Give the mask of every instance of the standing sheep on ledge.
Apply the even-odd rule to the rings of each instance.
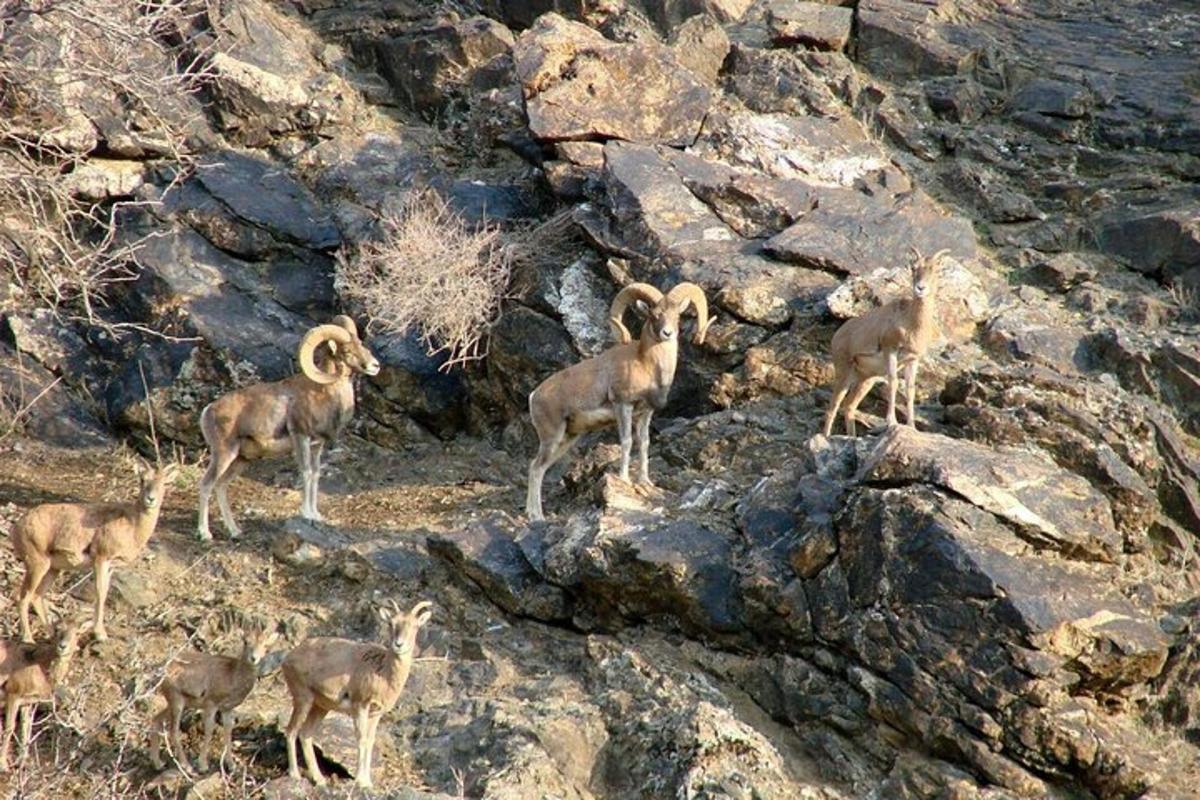
[[[357,371],[373,377],[381,370],[378,361],[360,339],[354,321],[340,314],[329,324],[316,326],[303,337],[297,354],[301,373],[277,382],[261,383],[235,390],[207,405],[200,414],[200,427],[211,454],[210,464],[199,484],[198,536],[203,541],[211,540],[208,519],[209,500],[215,487],[222,519],[232,539],[241,535],[225,495],[228,484],[248,461],[294,453],[302,473],[303,491],[301,514],[306,519],[320,521],[317,502],[321,452],[326,443],[332,443],[354,413],[355,398],[352,377]]]
[[[912,273],[912,297],[896,300],[843,323],[835,333],[831,343],[831,350],[835,371],[833,395],[824,422],[824,435],[831,435],[838,408],[849,393],[844,412],[846,431],[849,436],[856,436],[855,416],[858,406],[875,383],[886,379],[888,387],[887,425],[897,425],[896,404],[900,367],[905,367],[906,411],[909,425],[915,428],[914,402],[917,371],[920,359],[924,357],[937,330],[936,310],[940,260],[950,251],[943,249],[927,260],[914,250],[916,258]]]
[[[371,762],[377,728],[382,716],[395,705],[406,683],[415,654],[417,633],[432,618],[431,601],[420,601],[406,614],[393,600],[390,609],[379,609],[378,613],[385,630],[385,644],[369,644],[338,638],[311,638],[295,648],[285,659],[282,666],[284,680],[293,698],[293,710],[285,731],[290,777],[300,778],[296,747],[298,738],[310,777],[318,786],[327,783],[317,764],[312,738],[323,719],[331,710],[347,714],[354,719],[358,743],[355,783],[361,787],[371,787]]]
[[[564,456],[581,434],[617,424],[622,454],[619,476],[627,482],[635,421],[639,448],[640,483],[650,484],[648,469],[648,445],[651,414],[665,406],[677,366],[680,316],[689,308],[695,308],[698,323],[693,342],[701,345],[711,322],[703,289],[688,281],[675,286],[665,296],[653,286],[638,282],[624,287],[611,304],[610,323],[620,342],[602,353],[549,376],[529,396],[530,415],[539,438],[539,450],[529,466],[526,512],[530,520],[543,519],[541,491],[546,470]],[[646,317],[639,340],[633,343],[622,319],[631,302]]]
[[[29,613],[31,605],[42,624],[48,626],[49,618],[45,595],[60,571],[74,572],[92,567],[96,592],[94,626],[95,639],[103,642],[107,637],[104,614],[113,568],[116,563],[128,563],[142,553],[156,528],[167,486],[177,474],[175,465],[151,469],[139,462],[137,469],[140,485],[138,500],[124,503],[64,503],[40,505],[28,512],[13,528],[10,535],[14,552],[25,565],[25,576],[18,595],[18,609],[23,642],[33,642]]]

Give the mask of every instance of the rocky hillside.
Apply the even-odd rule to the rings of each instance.
[[[390,721],[401,769],[385,782],[477,797],[661,798],[1190,797],[1200,776],[1196,540],[1200,529],[1200,117],[1195,70],[1200,18],[1191,2],[861,0],[843,5],[787,0],[483,0],[433,4],[409,0],[230,0],[155,19],[140,38],[78,29],[85,0],[3,8],[0,44],[0,252],[14,275],[0,293],[0,407],[9,443],[0,460],[22,460],[12,441],[59,450],[148,441],[143,373],[160,437],[197,458],[199,408],[232,385],[290,375],[299,334],[336,312],[364,313],[339,294],[339,255],[380,236],[379,221],[418,187],[437,190],[469,221],[514,229],[564,213],[572,220],[560,261],[519,271],[484,360],[446,371],[416,334],[371,337],[384,371],[363,384],[352,437],[333,465],[331,527],[280,526],[295,506],[271,501],[293,478],[286,463],[251,471],[232,493],[263,555],[282,539],[362,566],[319,568],[331,587],[354,579],[407,597],[446,591],[441,650],[451,658]],[[526,395],[545,376],[607,345],[606,308],[622,284],[699,283],[718,316],[703,346],[684,345],[670,406],[655,419],[651,466],[659,491],[634,491],[613,478],[611,437],[586,442],[545,493],[551,522],[529,526],[518,516],[534,435],[526,420]],[[919,426],[851,438],[816,435],[829,397],[829,341],[838,323],[904,291],[912,253],[947,249],[937,349],[919,377]],[[79,250],[45,245],[58,216],[23,200],[30,185],[90,209],[67,228]],[[292,599],[328,626],[348,609],[345,588]],[[169,552],[190,554],[190,486],[165,534]],[[53,266],[88,264],[98,278],[94,298],[67,277],[41,280]],[[0,499],[22,506],[58,490],[30,475]],[[260,762],[279,758],[270,718],[252,728]],[[315,570],[284,546],[284,569]],[[387,521],[354,508],[359,491]],[[162,80],[123,78],[127,64]],[[135,27],[146,8],[120,6]],[[80,259],[104,247],[111,262]]]

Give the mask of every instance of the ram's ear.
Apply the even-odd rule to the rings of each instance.
[[[327,345],[331,354],[336,356],[338,352],[338,343],[334,340],[331,339],[327,341]]]
[[[637,313],[642,316],[646,316],[651,309],[645,301],[639,299],[634,301],[634,307]]]

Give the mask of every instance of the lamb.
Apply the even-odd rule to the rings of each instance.
[[[45,595],[60,571],[77,571],[92,566],[96,589],[94,631],[97,641],[107,640],[104,612],[114,565],[138,558],[155,531],[167,486],[176,476],[175,464],[152,469],[140,462],[137,467],[140,489],[137,501],[122,503],[95,503],[43,504],[29,511],[12,529],[11,539],[15,555],[24,562],[26,571],[19,595],[18,607],[23,642],[33,642],[28,610],[32,604],[42,625],[50,626]]]
[[[320,786],[326,782],[317,765],[312,738],[322,719],[332,710],[353,716],[358,739],[356,785],[371,787],[371,761],[377,728],[381,717],[395,705],[406,683],[414,656],[417,633],[431,619],[432,602],[420,601],[406,614],[393,601],[388,609],[379,609],[378,613],[386,632],[386,646],[333,638],[312,638],[297,646],[283,661],[282,672],[293,699],[293,710],[285,731],[290,776],[300,778],[295,739],[299,736],[310,778]]]
[[[695,344],[703,344],[710,322],[705,294],[699,286],[688,282],[677,284],[665,296],[653,286],[636,282],[621,289],[610,308],[610,323],[619,342],[598,355],[553,374],[534,389],[529,398],[530,415],[539,439],[539,450],[529,466],[526,511],[530,520],[543,520],[541,489],[546,471],[566,454],[581,434],[617,424],[622,453],[619,476],[628,482],[633,433],[635,428],[639,446],[639,482],[651,486],[648,469],[648,447],[650,420],[655,411],[665,407],[677,365],[680,316],[691,307],[697,314],[697,327],[693,340]],[[646,317],[639,341],[633,342],[622,318],[631,302]]]
[[[842,324],[832,339],[831,350],[835,371],[833,395],[824,423],[824,435],[831,435],[838,408],[849,393],[844,412],[847,435],[856,436],[855,416],[858,406],[874,384],[886,378],[889,392],[886,422],[890,427],[897,424],[896,403],[899,367],[904,366],[906,387],[906,412],[909,425],[915,427],[914,399],[919,361],[926,353],[937,329],[936,310],[940,260],[950,251],[944,250],[925,260],[914,250],[916,260],[912,274],[912,297],[896,300]]]
[[[200,414],[200,427],[211,454],[210,463],[199,484],[198,537],[203,541],[211,541],[208,518],[210,496],[215,489],[222,519],[232,539],[241,533],[229,505],[226,492],[228,484],[248,461],[294,453],[302,474],[303,493],[301,513],[304,518],[320,522],[317,501],[322,447],[334,441],[354,413],[355,399],[352,377],[357,371],[372,377],[380,372],[380,363],[360,339],[355,323],[349,317],[338,315],[330,323],[313,327],[302,339],[297,353],[301,373],[280,381],[255,384],[232,391],[206,406]]]
[[[245,634],[242,652],[238,657],[192,652],[179,655],[167,665],[159,691],[167,701],[167,707],[156,715],[152,723],[151,761],[157,770],[163,767],[160,751],[162,738],[170,736],[172,751],[176,759],[185,770],[191,769],[180,742],[180,727],[183,711],[187,708],[201,709],[203,714],[203,734],[197,763],[201,772],[207,772],[209,745],[219,711],[224,735],[220,760],[223,765],[230,750],[236,708],[244,701],[256,684],[259,664],[278,636],[271,626],[251,627]]]
[[[8,640],[0,641],[0,698],[5,708],[3,740],[0,744],[0,772],[7,772],[10,767],[10,748],[19,712],[22,725],[19,754],[19,760],[24,760],[31,739],[34,707],[37,703],[52,700],[54,689],[66,675],[71,660],[78,649],[78,639],[84,625],[72,625],[60,630],[51,640],[34,645]]]

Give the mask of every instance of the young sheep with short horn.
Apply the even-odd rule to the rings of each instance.
[[[371,762],[377,728],[382,716],[395,705],[406,683],[415,653],[417,632],[432,618],[431,601],[421,601],[406,614],[393,601],[390,608],[378,610],[386,635],[384,645],[357,642],[338,638],[312,638],[295,648],[282,663],[283,676],[293,699],[293,710],[285,731],[290,776],[300,778],[296,747],[299,739],[310,778],[320,786],[326,782],[318,766],[313,745],[313,736],[324,717],[331,711],[349,714],[354,720],[358,741],[356,784],[362,787],[371,787]]]
[[[303,337],[297,354],[301,373],[280,381],[256,384],[235,390],[207,405],[200,414],[200,427],[211,454],[209,467],[199,482],[198,536],[202,540],[211,540],[208,517],[210,496],[215,489],[222,519],[232,539],[241,534],[229,505],[226,490],[229,483],[248,461],[293,453],[301,470],[303,494],[301,512],[303,518],[320,521],[317,505],[322,447],[334,441],[354,413],[355,399],[352,379],[355,372],[375,376],[381,368],[376,358],[360,339],[355,323],[347,316],[336,316],[331,324],[315,326]]]
[[[619,343],[596,356],[555,373],[542,382],[529,396],[530,415],[539,439],[539,450],[529,466],[526,512],[531,520],[543,519],[542,485],[546,471],[566,454],[578,437],[587,432],[617,425],[622,455],[619,476],[628,481],[632,444],[635,430],[639,447],[639,482],[650,484],[648,468],[648,445],[651,416],[666,405],[678,361],[678,336],[681,315],[691,307],[698,317],[694,343],[702,344],[711,321],[706,298],[701,287],[687,282],[678,284],[665,295],[651,285],[636,282],[623,288],[612,303],[609,320]],[[633,342],[622,318],[631,302],[646,317],[639,340]]]
[[[174,757],[186,771],[191,767],[181,745],[181,721],[184,710],[188,708],[200,709],[203,717],[203,737],[199,748],[198,765],[201,772],[208,771],[208,749],[219,713],[223,730],[223,744],[220,758],[223,765],[231,749],[232,733],[236,717],[235,710],[247,697],[257,682],[259,665],[271,644],[277,639],[277,634],[270,625],[246,629],[241,656],[232,656],[195,652],[180,654],[167,665],[158,690],[168,704],[152,721],[150,759],[157,770],[163,766],[160,754],[162,738],[169,737]]]
[[[831,351],[835,372],[832,398],[824,422],[824,435],[831,435],[838,408],[845,399],[844,417],[847,435],[856,436],[855,416],[858,406],[876,382],[886,380],[888,389],[887,425],[897,425],[896,402],[900,367],[905,369],[906,397],[906,412],[909,425],[915,427],[914,400],[918,367],[937,331],[936,310],[940,260],[950,251],[944,249],[926,260],[917,253],[912,275],[912,297],[896,300],[842,324],[832,338]]]

